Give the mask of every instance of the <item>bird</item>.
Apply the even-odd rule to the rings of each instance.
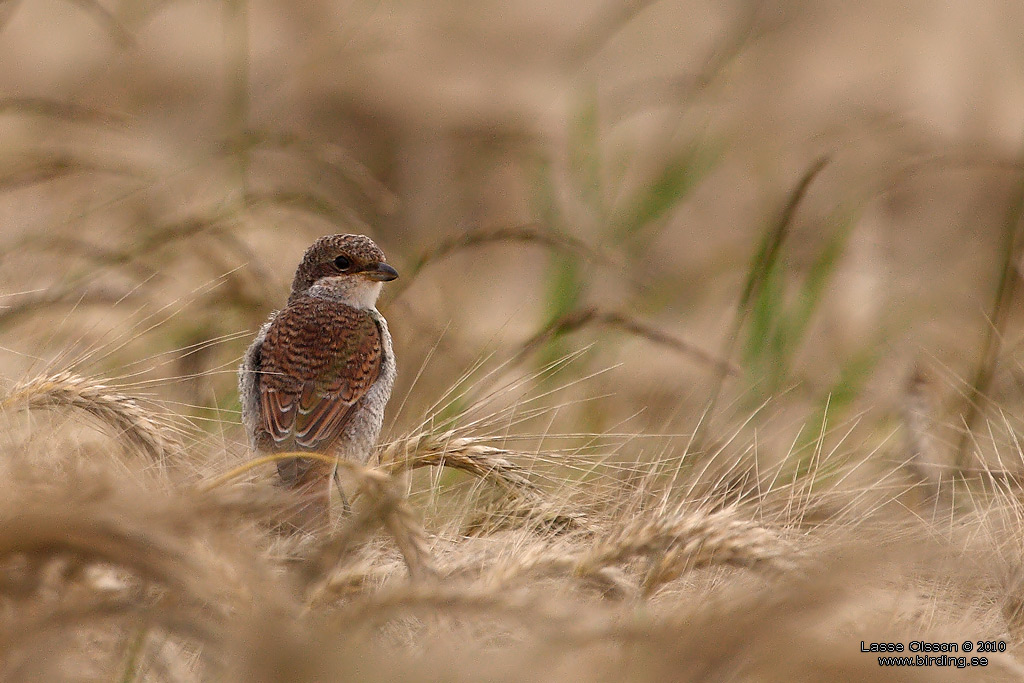
[[[397,279],[399,273],[388,263],[382,250],[367,235],[335,234],[318,238],[305,252],[297,268],[285,307],[270,314],[246,352],[238,372],[242,422],[251,446],[258,456],[286,452],[316,452],[334,460],[333,465],[320,459],[297,457],[277,460],[278,483],[297,496],[281,522],[281,528],[316,533],[330,524],[331,480],[336,476],[337,460],[342,458],[365,464],[369,460],[379,435],[396,376],[396,365],[388,323],[375,307],[384,283]]]

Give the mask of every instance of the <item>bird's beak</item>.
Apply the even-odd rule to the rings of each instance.
[[[398,272],[391,266],[383,262],[379,262],[367,265],[363,272],[371,280],[383,282],[395,280],[399,277]]]

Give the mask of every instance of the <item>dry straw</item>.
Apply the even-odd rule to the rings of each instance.
[[[521,621],[535,630],[547,625],[553,633],[565,634],[576,629],[583,630],[581,623],[581,606],[567,601],[554,600],[536,591],[506,591],[484,586],[450,585],[437,583],[399,586],[367,594],[343,608],[339,621],[347,631],[378,625],[390,619],[415,612],[441,614],[452,616],[510,617]]]
[[[430,578],[436,575],[424,530],[417,520],[414,512],[392,476],[387,473],[352,462],[313,452],[302,451],[277,453],[256,458],[204,483],[200,488],[202,492],[210,492],[254,468],[276,461],[298,457],[317,460],[343,468],[354,479],[360,494],[370,500],[369,504],[355,514],[343,528],[331,537],[311,559],[306,562],[301,572],[300,582],[305,589],[316,592],[320,583],[337,567],[342,555],[356,544],[373,528],[379,524],[384,526],[393,537],[406,563],[411,577],[418,579]]]
[[[399,286],[391,289],[389,293],[393,301],[398,298],[408,288],[419,273],[427,266],[463,250],[489,244],[504,243],[518,243],[538,245],[550,250],[576,255],[593,262],[606,264],[615,262],[613,257],[576,238],[554,231],[536,222],[517,225],[475,228],[438,242],[425,250],[411,266],[406,269]]]
[[[916,365],[902,392],[901,410],[905,431],[906,455],[903,466],[914,479],[920,482],[926,502],[937,503],[950,501],[940,501],[940,496],[944,495],[942,477],[942,467],[939,458],[938,447],[932,431],[935,409],[932,398],[933,389],[929,377],[923,367]],[[946,481],[946,489],[951,482]]]
[[[54,680],[53,674],[43,675],[33,669],[50,658],[72,657],[82,643],[76,634],[103,626],[103,634],[116,635],[121,627],[151,629],[162,637],[200,647],[197,661],[213,661],[230,623],[244,617],[253,606],[252,594],[260,595],[260,608],[293,614],[297,611],[280,582],[253,549],[250,535],[240,537],[233,506],[222,506],[214,496],[193,497],[186,493],[140,487],[135,479],[113,479],[77,472],[63,480],[15,469],[7,478],[8,487],[0,508],[0,593],[8,610],[0,621],[0,669],[3,680]],[[105,656],[103,643],[90,640],[89,653],[92,658]],[[230,534],[218,528],[227,521],[233,526]]]
[[[671,349],[703,364],[714,368],[725,376],[737,376],[741,374],[741,368],[726,358],[720,358],[692,343],[623,312],[603,310],[597,307],[587,307],[571,311],[554,320],[521,345],[514,357],[518,360],[524,358],[553,338],[590,327],[615,329],[664,347]]]
[[[459,437],[453,432],[434,434],[425,431],[386,444],[378,451],[382,469],[392,474],[423,467],[447,467],[468,473],[496,486],[506,497],[504,504],[492,509],[482,510],[482,517],[470,521],[466,532],[472,535],[503,527],[516,520],[525,520],[544,529],[566,531],[586,528],[584,515],[564,511],[547,498],[531,479],[523,468],[508,459],[520,455],[511,450],[488,445],[485,438]]]
[[[397,616],[423,610],[442,610],[448,614],[475,612],[491,616],[501,615],[522,618],[536,627],[538,620],[565,628],[578,621],[578,612],[567,613],[555,607],[570,609],[570,603],[541,598],[536,590],[539,580],[547,578],[574,578],[612,598],[649,596],[656,588],[690,570],[717,565],[761,568],[795,577],[796,557],[793,548],[771,531],[743,519],[732,510],[707,513],[697,510],[630,522],[591,549],[572,552],[572,545],[557,549],[547,540],[537,539],[516,551],[509,561],[485,571],[475,582],[469,577],[481,566],[479,559],[446,567],[443,581],[388,587],[372,593],[366,593],[345,609],[345,622],[350,628],[360,622],[377,624]],[[327,590],[336,593],[350,593],[353,585],[366,585],[370,580],[382,578],[371,567],[365,567],[360,571],[337,576],[345,580],[328,583]],[[651,562],[639,589],[622,567],[639,557],[647,557]]]
[[[351,520],[337,533],[333,535],[321,549],[306,565],[302,573],[302,581],[307,588],[319,584],[328,573],[338,566],[340,557],[351,549],[370,530],[381,523],[394,539],[406,563],[410,576],[414,580],[428,580],[437,577],[437,571],[430,553],[426,535],[407,499],[397,485],[393,477],[383,472],[343,460],[338,463],[356,480],[360,493],[369,499],[369,504],[358,510]]]
[[[0,411],[25,406],[30,409],[58,409],[69,408],[86,412],[114,430],[118,438],[124,440],[127,445],[160,463],[166,463],[169,457],[181,452],[181,445],[169,426],[162,424],[156,420],[132,398],[118,392],[96,380],[65,371],[50,375],[41,376],[16,384],[0,402]]]
[[[486,445],[486,439],[467,437],[457,437],[452,431],[434,435],[428,431],[419,433],[385,444],[379,451],[381,466],[391,474],[428,466],[445,466],[464,471],[494,484],[513,495],[537,492],[537,487],[519,466],[507,459],[515,454],[510,450]]]
[[[623,527],[618,534],[599,544],[581,560],[577,571],[584,574],[637,557],[649,557],[652,563],[643,583],[645,593],[653,592],[659,586],[679,576],[685,571],[712,565],[730,565],[744,567],[763,567],[775,571],[785,572],[794,569],[793,549],[773,532],[752,522],[738,517],[733,510],[727,509],[708,513],[698,511],[661,516],[641,517]]]
[[[518,554],[502,566],[490,572],[485,580],[495,586],[548,576],[563,575],[573,576],[610,597],[623,597],[636,594],[636,589],[619,567],[639,557],[649,558],[649,567],[641,582],[642,593],[647,596],[664,584],[691,570],[717,565],[766,569],[770,572],[789,572],[796,566],[794,549],[774,532],[740,517],[732,509],[709,512],[696,510],[661,516],[640,517],[600,540],[591,549],[578,553],[570,553],[540,545]]]

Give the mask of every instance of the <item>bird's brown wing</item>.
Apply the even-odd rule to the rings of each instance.
[[[290,448],[315,451],[324,449],[337,438],[350,418],[356,405],[379,376],[382,352],[380,331],[372,317],[364,310],[306,296],[291,303],[276,316],[267,333],[261,352],[259,390],[262,427],[282,450]]]

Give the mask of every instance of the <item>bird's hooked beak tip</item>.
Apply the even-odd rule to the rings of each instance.
[[[399,277],[398,272],[391,266],[382,262],[378,262],[367,266],[363,272],[371,280],[382,282],[393,281]]]

